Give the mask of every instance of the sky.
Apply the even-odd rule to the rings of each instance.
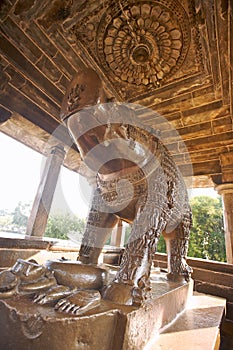
[[[45,157],[30,148],[0,132],[0,162],[1,166],[0,173],[0,209],[6,209],[12,212],[19,202],[28,203],[33,203],[37,190],[45,161]],[[62,167],[54,197],[51,212],[68,212],[83,218],[87,216],[91,195],[91,190],[85,179],[74,172]],[[208,195],[216,197],[218,193],[213,189],[192,189],[191,196],[200,195]]]
[[[1,166],[0,173],[0,209],[7,209],[13,211],[19,202],[28,203],[33,202],[36,194],[45,162],[45,157],[30,148],[0,132],[0,162]],[[84,178],[64,167],[62,167],[54,197],[51,212],[70,212],[81,217],[86,217],[88,210],[91,192],[89,187]]]

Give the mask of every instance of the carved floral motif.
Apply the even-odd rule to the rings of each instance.
[[[189,33],[187,29],[187,19],[184,11],[181,6],[177,6],[174,14],[173,7],[167,3],[165,7],[163,0],[162,2],[155,2],[139,3],[125,8],[121,7],[121,12],[111,19],[107,24],[103,38],[99,38],[98,51],[101,63],[109,68],[118,78],[131,84],[141,85],[142,84],[146,86],[150,84],[155,86],[159,86],[161,81],[163,81],[171,74],[179,68],[185,58],[189,45]],[[106,25],[108,16],[102,20],[100,27]],[[99,42],[103,39],[103,45]]]
[[[159,88],[196,73],[202,70],[201,49],[199,37],[199,30],[196,23],[194,7],[191,0],[187,3],[176,0],[106,0],[96,6],[89,0],[88,11],[79,14],[75,13],[63,23],[64,36],[68,39],[71,45],[78,48],[80,54],[87,65],[95,63],[102,75],[108,87],[117,98],[129,101],[133,101],[135,97],[144,96]]]

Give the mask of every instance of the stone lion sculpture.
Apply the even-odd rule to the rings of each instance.
[[[112,102],[108,102],[105,90],[98,75],[92,69],[86,69],[79,72],[69,85],[61,109],[61,118],[67,127],[79,151],[84,165],[89,170],[84,173],[92,180],[94,189],[92,202],[79,254],[74,273],[70,271],[70,266],[63,262],[50,262],[48,268],[54,271],[60,285],[66,285],[69,289],[64,290],[55,285],[46,292],[37,296],[35,300],[41,304],[64,297],[59,302],[57,307],[67,311],[79,310],[94,306],[99,299],[98,294],[84,294],[71,288],[70,284],[75,288],[73,281],[77,278],[77,287],[100,290],[102,285],[94,285],[93,280],[97,275],[102,276],[103,271],[98,265],[98,259],[103,247],[113,228],[120,219],[132,224],[132,231],[127,245],[124,251],[119,269],[114,279],[101,292],[104,299],[123,304],[132,305],[141,305],[148,296],[150,289],[150,273],[152,262],[160,235],[164,235],[166,242],[168,258],[168,278],[175,280],[188,280],[191,271],[186,261],[191,221],[191,214],[186,187],[180,172],[168,151],[159,138],[158,132],[141,123],[131,105]],[[71,293],[71,299],[64,298]],[[76,278],[80,271],[81,277]]]
[[[97,264],[98,258],[106,240],[119,218],[132,224],[132,231],[118,272],[114,280],[107,288],[104,294],[105,298],[126,303],[140,303],[146,295],[150,285],[149,278],[152,261],[160,234],[163,233],[167,244],[169,277],[174,279],[181,278],[188,279],[190,272],[186,259],[191,221],[191,214],[186,187],[181,174],[168,151],[160,141],[156,131],[140,123],[132,109],[127,105],[107,102],[106,94],[100,79],[94,71],[87,69],[78,74],[71,83],[64,98],[61,111],[61,118],[67,126],[74,141],[86,166],[93,171],[96,178],[96,185],[78,260],[85,264]]]

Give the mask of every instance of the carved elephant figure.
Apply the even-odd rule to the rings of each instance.
[[[181,174],[167,149],[160,140],[158,132],[143,124],[136,116],[135,109],[129,104],[109,102],[104,88],[98,75],[90,69],[86,69],[79,72],[69,85],[61,109],[61,118],[66,125],[79,151],[84,164],[95,181],[92,202],[79,254],[78,260],[85,264],[97,264],[100,253],[106,240],[119,219],[132,224],[132,231],[118,271],[114,280],[107,287],[103,294],[104,298],[121,303],[133,305],[140,305],[147,296],[150,289],[150,273],[152,262],[160,235],[164,235],[166,242],[168,257],[168,278],[189,280],[190,269],[186,262],[191,220],[191,214],[186,187]]]

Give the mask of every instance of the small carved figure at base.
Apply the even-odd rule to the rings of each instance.
[[[37,292],[47,290],[53,286],[57,284],[52,272],[42,265],[39,265],[35,260],[31,260],[27,261],[22,259],[18,259],[12,268],[0,272],[0,298],[7,298],[17,294],[21,295],[26,294],[33,294]]]
[[[80,315],[98,306],[101,300],[101,295],[98,289],[102,289],[106,280],[107,271],[101,267],[88,265],[84,265],[79,262],[65,261],[60,260],[54,261],[48,261],[49,268],[39,264],[34,260],[25,261],[19,258],[12,268],[0,272],[0,298],[9,298],[15,295],[33,295],[33,302],[40,305],[47,305],[54,306],[56,311],[67,313],[74,315]],[[59,284],[54,275],[57,273],[60,280],[62,273],[64,284]],[[91,291],[84,288],[88,286],[97,287]],[[53,265],[54,270],[50,269]],[[64,264],[64,270],[62,268]]]

